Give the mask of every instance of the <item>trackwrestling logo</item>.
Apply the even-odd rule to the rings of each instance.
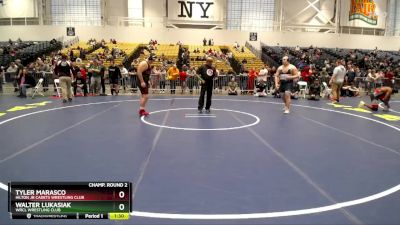
[[[351,3],[349,15],[349,21],[356,20],[361,20],[371,25],[377,25],[378,21],[378,17],[376,14],[376,4],[374,0],[351,0]]]

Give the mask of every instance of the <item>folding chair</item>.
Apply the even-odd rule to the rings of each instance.
[[[303,98],[306,98],[306,94],[308,91],[308,87],[307,82],[303,81],[298,81],[298,83],[297,83],[299,86],[300,91],[299,94],[301,94],[302,92]]]
[[[326,82],[322,82],[324,88],[323,91],[323,96],[321,97],[325,97],[325,95],[328,99],[329,98],[332,92],[332,89],[329,88]]]
[[[45,79],[41,78],[40,78],[37,84],[33,89],[32,95],[32,99],[34,98],[36,94],[41,94],[39,95],[44,96],[43,92],[39,90],[42,89],[43,89],[43,80]]]
[[[59,79],[54,79],[54,86],[56,90],[58,98],[59,97],[61,97],[61,87],[59,86],[60,82]]]

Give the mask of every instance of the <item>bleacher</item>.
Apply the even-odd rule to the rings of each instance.
[[[178,45],[166,44],[158,44],[156,49],[151,52],[157,56],[157,60],[152,64],[156,67],[162,65],[161,57],[164,56],[164,58],[171,62],[176,63],[177,59],[178,59],[179,47]],[[140,57],[138,59],[139,62],[145,59],[149,56],[150,52],[146,51],[144,51],[144,54],[140,55]],[[143,48],[146,45],[142,45]]]
[[[80,50],[79,52],[78,47],[87,52],[93,50],[94,46],[89,44],[85,42],[78,42],[69,47],[61,49],[61,53],[65,54],[69,56],[71,49],[73,52],[73,56],[76,58],[80,57]]]
[[[35,42],[30,41],[26,42],[19,42],[15,43],[11,46],[9,42],[0,42],[0,48],[7,49],[7,51],[12,50],[16,52],[15,56],[13,56],[4,52],[0,57],[0,66],[9,66],[10,62],[16,59],[21,59],[22,63],[25,64],[35,60],[37,57],[41,57],[46,53],[60,49],[62,47],[60,42],[49,42],[51,41]]]
[[[222,52],[220,46],[213,46],[193,45],[184,46],[189,50],[190,54],[190,63],[191,67],[198,67],[204,64],[204,61],[197,61],[196,58],[199,57],[204,57],[204,56],[210,49],[215,52],[218,52],[220,55]],[[214,64],[219,71],[223,70],[225,72],[231,71],[233,69],[232,68],[228,62],[224,60],[220,59],[215,59]],[[194,53],[195,49],[201,51],[198,53]]]
[[[141,44],[133,43],[119,43],[115,44],[111,43],[106,43],[105,47],[109,48],[109,53],[110,55],[113,48],[117,48],[126,53],[126,57],[127,55],[129,57],[132,53],[136,51],[140,45]],[[89,51],[93,50],[93,45],[90,45],[84,42],[79,42],[67,48],[64,48],[61,52],[65,54],[69,55],[69,52],[72,50],[75,58],[79,57],[80,51],[76,48],[80,47],[85,51]],[[97,49],[86,55],[86,59],[82,61],[84,65],[88,64],[91,59],[97,58],[97,55],[106,53],[105,52],[105,48],[101,47]],[[124,61],[125,57],[116,57],[118,58],[114,59],[116,65],[119,65],[124,63]],[[104,65],[107,69],[110,65],[110,61],[108,60],[103,60]]]
[[[240,51],[242,47],[238,50],[235,48],[231,46],[228,47],[228,48],[232,53],[234,58],[240,63],[245,59],[247,60],[247,62],[245,66],[248,70],[254,68],[257,70],[259,70],[264,66],[264,62],[255,55],[246,47],[244,47],[244,52],[242,52]]]

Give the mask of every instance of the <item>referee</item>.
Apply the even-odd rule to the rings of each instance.
[[[206,113],[210,113],[211,101],[212,97],[213,85],[213,79],[218,75],[216,70],[214,66],[213,65],[213,58],[209,57],[206,60],[206,64],[203,65],[198,68],[197,73],[199,79],[201,84],[201,88],[200,97],[198,103],[198,112],[201,114],[204,106],[204,98],[207,91],[207,99],[205,108],[206,112]]]

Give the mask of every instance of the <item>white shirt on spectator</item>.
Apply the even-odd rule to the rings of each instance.
[[[121,70],[121,73],[122,77],[126,78],[127,76],[128,78],[128,72],[126,68],[124,66]]]
[[[344,78],[347,72],[344,66],[342,65],[340,65],[336,67],[335,68],[333,72],[334,77],[335,75],[335,80],[332,82],[338,83],[342,83],[344,82]]]
[[[265,67],[264,69],[260,70],[259,74],[258,79],[259,80],[267,81],[268,71]]]

